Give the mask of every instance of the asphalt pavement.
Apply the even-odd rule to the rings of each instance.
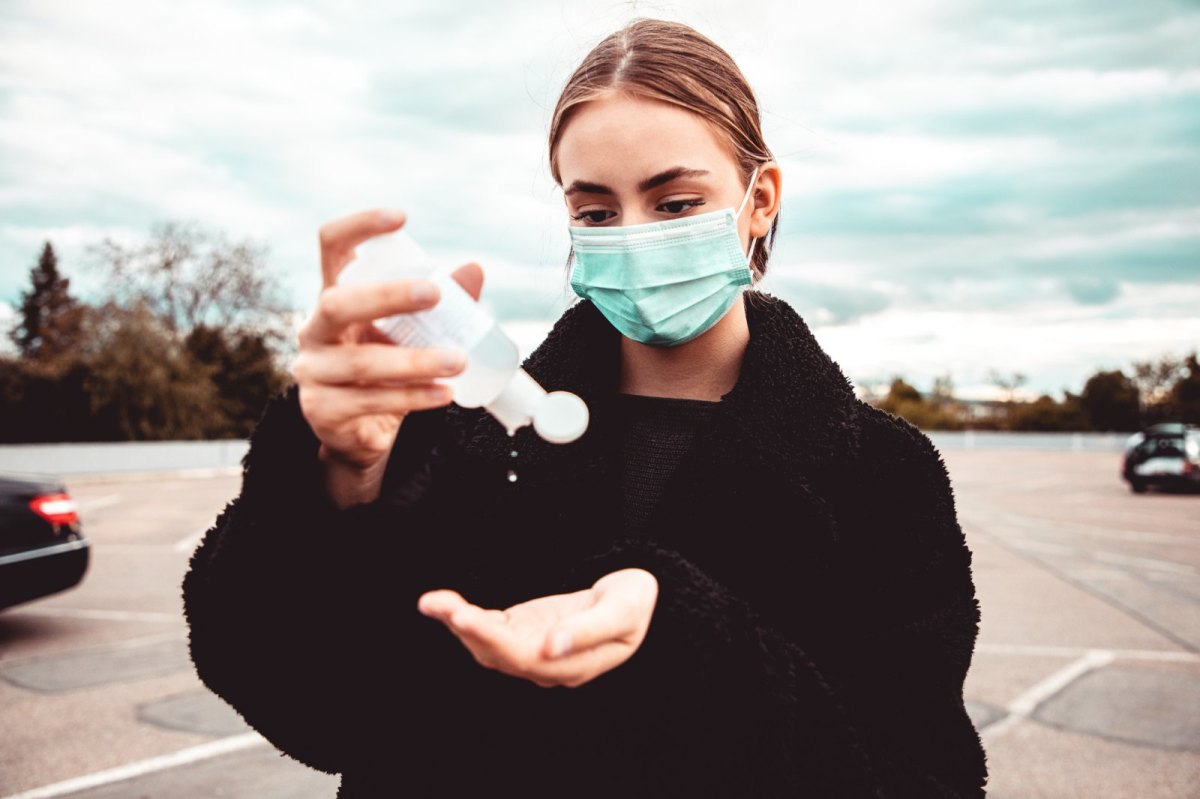
[[[1195,799],[1200,796],[1200,496],[1154,493],[1135,497],[1116,476],[1119,456],[1109,452],[946,451],[959,514],[974,556],[973,570],[983,609],[981,633],[965,688],[968,708],[985,741],[991,775],[988,795],[994,799]],[[179,587],[190,554],[223,505],[237,493],[241,476],[229,473],[68,479],[93,545],[92,568],[79,588],[0,614],[0,799],[133,797],[333,798],[338,780],[281,756],[197,680],[188,661]]]

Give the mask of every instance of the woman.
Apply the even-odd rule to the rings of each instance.
[[[980,619],[969,562],[944,465],[927,439],[914,428],[857,400],[843,375],[787,303],[751,288],[766,269],[781,198],[781,174],[763,140],[754,97],[729,55],[686,26],[643,19],[601,41],[567,83],[551,125],[549,159],[567,204],[575,253],[571,283],[584,300],[569,308],[524,366],[547,390],[571,390],[588,402],[592,425],[575,444],[546,444],[527,427],[511,438],[485,412],[454,406],[436,379],[462,370],[456,354],[391,346],[373,330],[370,319],[434,305],[437,291],[421,280],[370,287],[333,285],[357,243],[402,225],[402,214],[366,212],[328,224],[321,234],[324,292],[302,335],[293,388],[271,404],[251,439],[241,495],[225,509],[195,555],[184,588],[193,657],[200,676],[281,750],[316,768],[342,774],[341,797],[413,795],[650,796],[982,797],[985,754],[961,699]],[[477,297],[483,274],[471,264],[455,275]]]

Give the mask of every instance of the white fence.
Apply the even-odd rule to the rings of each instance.
[[[1123,452],[1125,443],[1132,434],[1126,433],[1055,433],[974,431],[933,431],[926,433],[939,449],[952,450],[968,449],[995,450],[1074,451],[1101,452]]]
[[[54,476],[120,474],[151,472],[180,472],[237,471],[248,446],[245,440],[203,441],[35,444],[23,445],[0,445],[0,472],[41,474]],[[1121,452],[1128,435],[1107,433],[1007,433],[984,431],[929,432],[936,446],[943,450],[971,449],[1100,452]]]
[[[174,472],[238,471],[249,444],[245,439],[205,441],[28,444],[16,445],[0,445],[0,472],[58,476]]]

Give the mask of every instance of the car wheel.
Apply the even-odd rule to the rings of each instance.
[[[1130,481],[1130,487],[1133,493],[1140,494],[1145,493],[1147,489],[1146,484],[1141,481]]]

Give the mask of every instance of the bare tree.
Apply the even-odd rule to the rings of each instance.
[[[89,248],[91,256],[105,274],[110,299],[122,307],[144,306],[165,322],[178,335],[185,335],[201,325],[233,332],[253,330],[277,338],[287,329],[287,306],[282,297],[279,282],[266,266],[266,248],[250,241],[229,242],[222,233],[202,229],[198,224],[169,221],[154,225],[148,243],[128,247],[109,238]]]
[[[1165,354],[1159,360],[1135,361],[1133,365],[1133,380],[1137,387],[1143,410],[1170,401],[1172,386],[1187,373],[1184,358],[1176,358]]]
[[[992,370],[989,374],[989,381],[1001,391],[1004,398],[1004,402],[1011,403],[1015,400],[1016,393],[1027,381],[1027,376],[1019,372],[1015,372],[1008,375]]]

